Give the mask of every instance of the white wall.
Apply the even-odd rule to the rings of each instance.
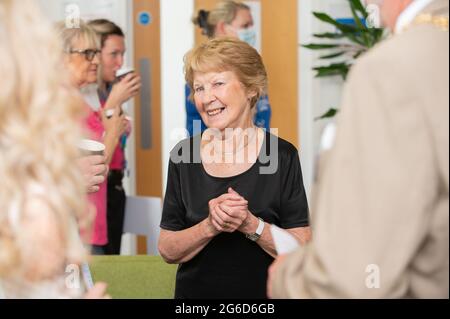
[[[185,83],[183,71],[183,55],[194,46],[194,27],[191,21],[194,11],[194,0],[163,0],[160,2],[161,8],[161,58],[162,66],[161,70],[162,82],[162,154],[163,176],[163,192],[165,192],[165,188],[167,177],[167,167],[171,150],[176,144],[179,141],[185,137],[186,116],[185,111],[185,100],[184,89]]]

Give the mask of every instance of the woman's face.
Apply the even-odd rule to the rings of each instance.
[[[73,84],[79,87],[91,83],[95,83],[97,79],[97,71],[100,60],[97,53],[90,62],[86,54],[74,52],[72,53],[67,53],[66,64],[70,72]],[[71,49],[75,51],[96,50],[98,49],[87,44],[86,39],[78,38],[73,41]]]
[[[244,9],[239,9],[237,12],[235,19],[228,25],[225,25],[224,32],[223,36],[229,36],[233,37],[238,38],[238,31],[250,28],[254,25],[253,19],[250,10]]]
[[[116,35],[112,35],[107,37],[107,38],[102,49],[101,55],[102,73],[102,77],[103,81],[110,83],[114,81],[116,77],[116,73],[122,66],[124,62],[125,44],[124,37]]]
[[[207,127],[219,129],[221,132],[227,128],[246,128],[251,126],[252,122],[252,114],[250,106],[250,99],[257,93],[248,93],[244,86],[239,80],[234,72],[230,71],[219,72],[195,73],[193,86],[194,92],[194,101],[197,109]]]

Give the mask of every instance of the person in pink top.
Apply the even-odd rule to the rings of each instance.
[[[76,88],[80,89],[89,84],[96,82],[98,68],[100,61],[100,52],[97,34],[84,22],[80,21],[80,28],[66,28],[64,23],[60,23],[58,26],[60,37],[63,41],[64,57],[65,66],[69,71],[72,83]],[[106,164],[110,164],[120,136],[124,134],[127,125],[124,116],[120,114],[119,109],[120,105],[116,104],[116,111],[108,120],[103,111],[94,111],[90,106],[86,104],[86,115],[83,123],[89,138],[105,144],[105,160]],[[96,207],[96,213],[92,231],[92,236],[90,242],[93,254],[104,254],[106,245],[108,244],[108,234],[106,212],[106,204],[107,188],[106,181],[98,185],[98,192],[88,194],[89,201]]]
[[[125,41],[124,34],[120,27],[108,20],[104,19],[93,20],[88,23],[97,33],[100,37],[101,45],[101,68],[98,93],[101,106],[106,110],[121,105],[137,94],[141,85],[141,80],[138,74],[133,72],[119,79],[116,78],[116,72],[123,66],[125,50]],[[110,170],[108,175],[107,206],[108,242],[105,253],[113,255],[120,254],[122,233],[124,220],[126,196],[122,182],[126,165],[125,153],[124,152],[127,138],[131,131],[131,123],[128,121],[125,134],[119,137],[118,142],[113,154],[110,164]]]

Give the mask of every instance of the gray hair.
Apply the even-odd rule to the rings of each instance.
[[[61,21],[56,24],[56,29],[59,36],[62,41],[63,51],[68,52],[72,49],[73,44],[76,39],[84,39],[90,48],[95,49],[100,49],[100,38],[98,34],[94,30],[94,29],[84,22],[80,21],[79,27],[74,28],[70,28],[66,27],[65,21]]]

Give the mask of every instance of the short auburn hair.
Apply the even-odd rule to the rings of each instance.
[[[191,90],[191,100],[193,97],[193,85],[195,73],[220,72],[230,71],[234,72],[239,80],[249,92],[253,91],[257,94],[251,101],[251,107],[254,107],[261,96],[265,95],[267,90],[267,73],[260,54],[250,45],[240,40],[229,37],[220,37],[211,39],[188,52],[184,58],[184,65],[185,79]]]

